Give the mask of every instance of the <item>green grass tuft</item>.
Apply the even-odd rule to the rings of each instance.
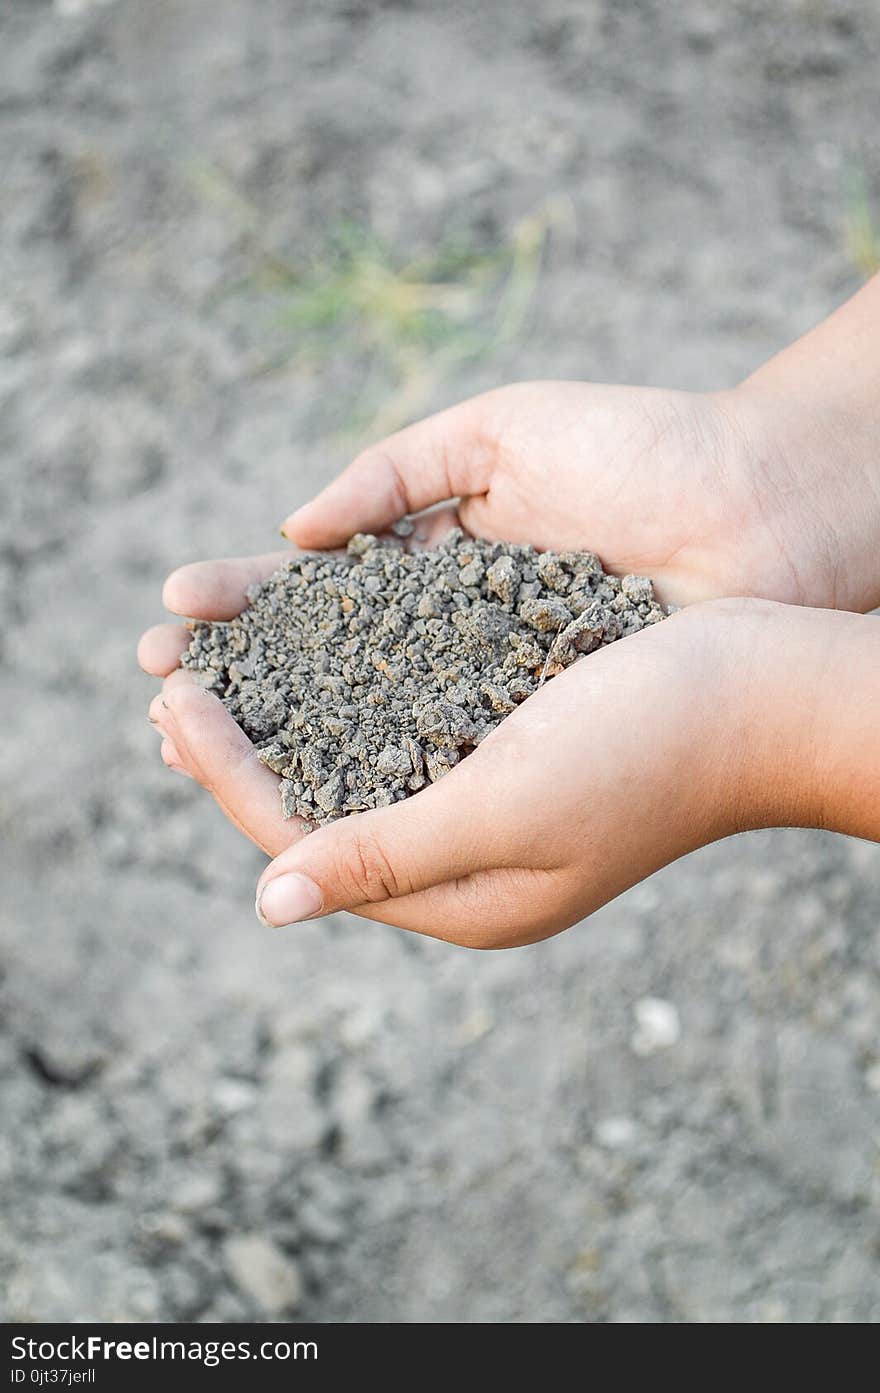
[[[851,261],[866,278],[880,271],[880,226],[875,215],[864,170],[858,168],[850,171],[848,179],[845,225],[847,249]]]
[[[259,221],[246,201],[214,170],[197,169],[199,190],[241,223],[254,265],[236,285],[223,288],[223,296],[245,296],[262,344],[257,372],[299,370],[313,374],[345,355],[355,370],[349,377],[360,384],[343,408],[347,428],[386,433],[419,413],[446,378],[463,364],[492,357],[518,340],[534,307],[551,230],[571,231],[574,216],[568,200],[551,201],[518,223],[503,243],[486,249],[453,237],[443,238],[427,253],[411,258],[361,224],[342,220],[329,231],[317,255],[302,260],[260,247]]]

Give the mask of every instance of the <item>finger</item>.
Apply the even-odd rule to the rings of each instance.
[[[168,674],[162,683],[161,695],[165,695],[176,687],[182,685],[201,685],[198,679],[200,675],[189,669],[178,667]]]
[[[581,916],[562,894],[555,873],[543,869],[527,867],[503,867],[481,872],[401,898],[357,907],[353,912],[364,918],[473,949],[500,949],[537,941],[560,931]]]
[[[445,506],[433,510],[411,519],[414,531],[405,540],[405,547],[408,551],[413,552],[431,549],[435,547],[446,538],[452,529],[462,525],[457,506]]]
[[[176,746],[168,738],[164,738],[160,747],[160,755],[166,766],[188,778],[193,778],[182,761]]]
[[[408,513],[416,513],[436,503],[487,490],[497,450],[487,424],[489,417],[485,398],[478,397],[404,429],[363,452],[313,500],[292,514],[283,525],[283,533],[302,548],[323,548],[343,544],[355,531],[377,532]]]
[[[196,685],[196,677],[192,672],[185,669],[177,668],[166,677],[160,691],[152,700],[148,709],[148,719],[167,735],[166,727],[171,723],[166,699],[169,692],[182,685]]]
[[[169,720],[163,694],[161,691],[152,700],[148,708],[148,718],[152,724],[156,726],[162,731],[166,722]]]
[[[509,800],[504,796],[503,781],[488,782],[481,772],[477,754],[416,797],[385,808],[342,819],[313,833],[308,839],[277,858],[261,877],[257,891],[258,914],[270,925],[280,925],[326,913],[394,900],[492,867],[505,865],[514,844],[510,827]]]
[[[164,623],[153,626],[142,635],[138,643],[137,656],[139,664],[144,671],[150,675],[158,677],[164,677],[177,668],[181,654],[187,649],[192,637],[191,633],[181,625]]]
[[[232,619],[247,606],[247,591],[250,586],[260,583],[292,557],[288,550],[254,557],[225,559],[187,564],[171,573],[165,582],[162,596],[165,607],[175,613],[192,617],[219,621]]]
[[[258,760],[256,750],[217,698],[195,684],[184,683],[171,688],[164,697],[164,732],[176,747],[183,764],[213,796],[228,818],[270,856],[275,856],[305,835],[308,826],[299,819],[284,819],[279,798],[279,778]]]

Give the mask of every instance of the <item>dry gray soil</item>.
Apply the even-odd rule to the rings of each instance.
[[[251,891],[262,861],[193,787],[163,770],[144,713],[152,685],[133,669],[136,634],[157,616],[161,576],[187,558],[265,550],[283,515],[340,466],[365,369],[348,329],[294,371],[259,371],[259,303],[226,292],[253,272],[256,253],[318,254],[334,226],[368,225],[406,257],[427,256],[440,236],[491,249],[548,199],[566,196],[576,232],[552,242],[526,332],[443,373],[425,407],[519,376],[579,376],[703,387],[728,384],[836,304],[859,281],[843,242],[848,168],[859,163],[880,190],[880,16],[873,0],[719,0],[718,4],[623,0],[414,4],[342,0],[121,0],[103,4],[9,0],[0,8],[0,542],[2,753],[0,1304],[7,1319],[261,1319],[485,1321],[871,1321],[880,1317],[879,852],[870,845],[792,830],[727,841],[673,866],[554,942],[485,957],[345,918],[269,934],[254,921]]]
[[[455,527],[435,547],[406,551],[399,542],[356,533],[342,554],[305,553],[294,557],[262,584],[250,587],[246,611],[230,622],[197,622],[182,663],[219,697],[258,750],[260,760],[282,778],[278,789],[284,814],[320,823],[406,799],[449,772],[522,702],[577,659],[665,617],[648,577],[606,575],[597,557],[590,552],[558,553],[471,538]],[[417,530],[415,522],[403,518],[394,525],[405,537]]]

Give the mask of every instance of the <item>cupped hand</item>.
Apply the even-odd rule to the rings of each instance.
[[[565,382],[530,382],[508,386],[474,398],[401,431],[365,451],[311,502],[288,518],[284,531],[293,542],[306,549],[340,546],[355,531],[379,532],[404,515],[445,503],[457,510],[421,524],[446,528],[456,520],[473,535],[557,550],[592,549],[612,572],[651,575],[661,600],[680,605],[708,598],[742,595],[839,608],[870,608],[863,567],[853,564],[863,544],[864,482],[856,469],[841,468],[833,443],[803,403],[765,389],[758,383],[714,394]]]
[[[281,818],[277,777],[259,763],[253,748],[217,699],[177,673],[151,708],[178,765],[206,786],[236,824],[274,858],[257,887],[263,921],[279,924],[345,909],[387,923],[474,947],[495,948],[535,941],[565,928],[671,860],[741,825],[741,744],[736,737],[753,646],[745,639],[749,601],[697,605],[590,656],[547,684],[500,725],[466,760],[435,784],[403,803],[353,816],[314,831]],[[230,595],[240,573],[235,562],[211,574],[225,576]]]
[[[722,596],[744,595],[829,607],[868,609],[879,601],[870,511],[865,506],[865,481],[859,468],[841,467],[827,428],[783,393],[762,388],[760,375],[735,391],[707,394],[565,382],[527,382],[488,392],[407,428],[365,451],[312,501],[288,518],[284,530],[291,540],[307,550],[342,546],[355,531],[381,532],[409,513],[432,509],[416,519],[412,545],[429,546],[456,524],[483,538],[531,543],[541,549],[597,551],[608,570],[651,575],[660,600],[679,605]],[[229,563],[196,563],[169,576],[163,594],[166,607],[179,614],[214,620],[232,618],[245,605],[247,585],[268,575],[286,556],[281,553]],[[145,634],[138,653],[147,671],[164,676],[189,642],[182,626],[161,625]],[[846,434],[836,417],[831,420],[835,440]]]

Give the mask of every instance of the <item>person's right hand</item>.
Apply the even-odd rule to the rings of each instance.
[[[283,820],[277,775],[260,763],[254,748],[216,696],[200,688],[190,672],[176,672],[150,707],[169,762],[204,785],[235,824],[274,858],[257,886],[258,914],[275,925],[347,908],[367,918],[474,947],[495,948],[535,941],[563,929],[667,862],[760,816],[750,767],[765,768],[765,746],[776,756],[784,744],[754,720],[755,671],[763,682],[770,664],[760,659],[778,647],[782,608],[753,601],[722,601],[694,606],[578,662],[522,704],[453,770],[409,800],[349,817],[311,831],[298,819]],[[236,563],[217,563],[215,573],[236,584]],[[750,730],[747,743],[737,737],[742,725]]]
[[[874,728],[880,685],[880,624],[872,618],[752,600],[721,600],[697,605],[583,658],[519,706],[465,760],[412,798],[310,831],[300,820],[282,818],[277,776],[259,762],[256,751],[216,696],[199,688],[189,673],[178,673],[153,704],[152,717],[165,738],[166,759],[204,785],[235,824],[275,859],[259,878],[258,913],[273,926],[342,910],[470,947],[496,948],[532,942],[564,929],[673,859],[731,832],[781,823],[831,827],[865,837],[880,837]],[[230,589],[237,581],[236,563],[217,564]]]
[[[313,500],[286,520],[285,535],[306,550],[341,546],[355,531],[379,532],[403,516],[448,501],[453,507],[419,522],[428,543],[458,521],[468,533],[489,539],[531,543],[540,549],[594,551],[611,571],[651,576],[662,601],[679,604],[738,594],[834,608],[867,609],[879,602],[875,532],[868,527],[871,490],[800,404],[750,383],[729,392],[713,394],[561,382],[531,382],[500,388],[437,414],[367,449]]]

